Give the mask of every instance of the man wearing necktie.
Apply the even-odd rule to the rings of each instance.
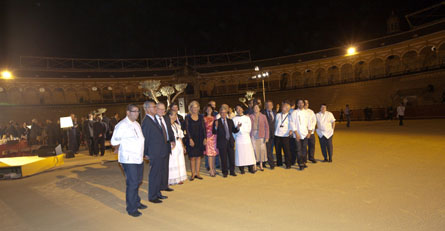
[[[270,169],[274,169],[275,165],[273,150],[275,139],[274,141],[275,128],[275,124],[276,112],[274,109],[274,105],[272,100],[267,100],[265,104],[266,109],[262,113],[266,115],[269,126],[269,139],[267,143],[266,142],[268,165],[269,163]],[[264,163],[263,164],[265,167]]]
[[[235,127],[233,121],[228,118],[228,108],[222,106],[220,109],[220,113],[221,117],[213,123],[213,134],[217,134],[217,147],[219,151],[219,155],[221,160],[221,166],[223,177],[227,177],[230,167],[230,176],[236,176],[235,171],[235,151],[234,153],[235,140],[232,133],[236,133],[239,131],[239,127]]]
[[[170,119],[166,120],[164,117],[165,113],[165,105],[161,103],[156,104],[154,101],[150,100],[144,103],[144,108],[146,115],[142,123],[142,129],[145,139],[144,152],[144,156],[150,160],[149,187],[149,201],[153,203],[161,203],[161,199],[166,199],[167,197],[162,195],[160,191],[172,191],[174,190],[168,187],[168,183],[169,159],[172,147],[174,148],[175,144],[175,138],[170,123]]]

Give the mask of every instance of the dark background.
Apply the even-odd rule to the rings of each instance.
[[[63,1],[0,0],[2,36],[1,55],[8,59],[21,55],[90,58],[133,58],[204,54],[230,51],[251,50],[252,59],[267,58],[351,44],[355,42],[386,35],[386,21],[393,10],[400,17],[402,30],[409,30],[404,15],[435,4],[441,1],[422,0],[408,1],[317,1],[313,0],[301,1],[212,1],[179,1],[167,0],[161,1],[147,0],[119,1],[115,0],[101,1],[87,0]]]

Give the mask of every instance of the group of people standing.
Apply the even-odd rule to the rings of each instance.
[[[187,179],[191,180],[204,180],[200,174],[201,160],[204,156],[207,160],[209,175],[214,178],[217,174],[216,169],[219,164],[223,177],[236,176],[235,167],[238,167],[241,174],[245,174],[245,166],[252,175],[258,170],[263,171],[267,163],[271,169],[283,165],[283,151],[285,168],[290,169],[293,164],[298,163],[299,170],[305,170],[307,161],[317,162],[314,157],[315,147],[315,129],[317,133],[325,162],[332,162],[333,149],[332,140],[335,127],[335,119],[332,113],[327,111],[326,105],[321,105],[320,110],[316,115],[309,107],[309,102],[305,100],[297,100],[298,109],[292,109],[290,101],[284,100],[281,105],[281,112],[277,113],[271,100],[266,101],[263,111],[260,99],[250,102],[246,112],[241,104],[235,107],[236,115],[230,117],[230,109],[228,105],[223,103],[217,112],[213,101],[203,107],[203,114],[200,113],[200,104],[196,101],[190,102],[188,109],[189,113],[184,118],[178,113],[179,109],[177,104],[171,104],[168,111],[163,103],[157,103],[151,100],[146,101],[143,107],[145,115],[141,126],[137,121],[140,111],[136,105],[128,105],[126,112],[127,116],[116,125],[110,142],[118,153],[118,160],[125,172],[127,189],[126,193],[127,211],[129,215],[136,217],[142,214],[139,210],[148,207],[142,203],[138,194],[139,187],[142,183],[143,173],[143,160],[149,160],[150,166],[149,175],[148,198],[151,203],[161,203],[168,196],[162,195],[161,191],[174,191],[168,185],[181,184]],[[187,177],[184,154],[189,156],[191,176]],[[276,150],[276,164],[273,154],[274,145]]]

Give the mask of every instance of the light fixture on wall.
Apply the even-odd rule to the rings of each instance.
[[[40,89],[39,87],[39,91],[42,93],[46,92],[45,91],[45,88],[41,87]]]
[[[107,89],[110,91],[112,91],[114,89],[110,86],[109,85]]]
[[[1,78],[4,79],[13,79],[14,77],[12,73],[8,70],[5,70],[1,72]]]
[[[3,92],[4,90],[4,88],[0,87],[0,92]]]
[[[93,91],[97,91],[98,90],[97,87],[92,87],[91,90]]]
[[[347,50],[347,56],[351,56],[356,54],[357,52],[355,47],[349,47]]]

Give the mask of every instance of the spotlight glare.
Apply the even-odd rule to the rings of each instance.
[[[355,47],[351,47],[347,49],[347,55],[355,55],[356,53],[356,48]]]
[[[12,73],[10,71],[6,70],[4,70],[1,74],[2,78],[5,79],[12,79],[13,77]]]

